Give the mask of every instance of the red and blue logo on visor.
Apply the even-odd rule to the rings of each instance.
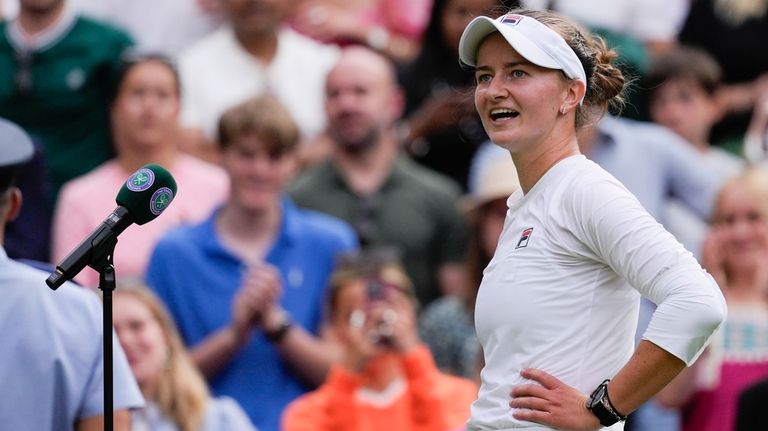
[[[512,25],[516,25],[524,18],[522,15],[514,14],[507,14],[502,17],[500,21],[502,23]]]

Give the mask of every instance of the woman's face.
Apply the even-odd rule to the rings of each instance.
[[[143,148],[161,145],[176,145],[174,138],[177,131],[180,106],[176,77],[169,66],[159,61],[150,60],[133,66],[125,75],[112,108],[112,123],[118,145],[136,145]]]
[[[743,183],[730,183],[721,193],[717,202],[713,219],[713,226],[721,231],[723,240],[721,245],[726,265],[735,270],[742,267],[752,267],[755,259],[763,259],[768,248],[766,241],[768,234],[768,220],[764,211],[759,204],[759,200]]]
[[[443,39],[447,46],[451,48],[453,52],[458,52],[459,43],[462,33],[472,19],[481,15],[487,15],[494,7],[498,6],[498,0],[446,0],[443,10],[440,16]]]
[[[497,31],[490,35],[481,43],[477,56],[475,100],[475,104],[487,134],[493,142],[515,154],[545,140],[552,133],[558,118],[560,108],[566,104],[569,92],[567,82],[560,71],[536,66],[529,62],[513,49]]]
[[[114,294],[114,300],[113,322],[115,330],[133,373],[139,385],[143,389],[150,387],[157,381],[167,363],[169,348],[161,327],[148,308],[139,300],[127,294]]]

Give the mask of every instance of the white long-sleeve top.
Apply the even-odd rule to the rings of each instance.
[[[634,350],[634,338],[641,294],[659,305],[643,337],[689,364],[694,362],[726,316],[725,302],[718,286],[684,247],[645,211],[635,197],[617,179],[579,154],[560,161],[545,174],[526,195],[518,192],[508,199],[509,208],[496,253],[486,269],[476,302],[475,325],[486,358],[478,400],[473,403],[469,430],[550,429],[540,425],[514,419],[509,404],[511,388],[528,382],[519,375],[524,368],[542,369],[584,393],[590,393],[602,380],[613,377],[628,361]],[[623,424],[618,423],[611,430],[623,429]]]

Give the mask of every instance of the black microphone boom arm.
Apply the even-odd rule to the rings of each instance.
[[[134,222],[128,210],[122,206],[118,206],[89,236],[63,260],[57,266],[55,271],[47,278],[46,283],[51,289],[55,290],[65,282],[72,279],[87,265],[100,271],[106,261],[107,256],[112,254],[119,234]]]

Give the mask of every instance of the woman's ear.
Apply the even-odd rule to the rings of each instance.
[[[564,114],[575,109],[581,102],[586,92],[586,85],[582,80],[571,79],[567,80],[564,95],[560,109],[560,113]]]

